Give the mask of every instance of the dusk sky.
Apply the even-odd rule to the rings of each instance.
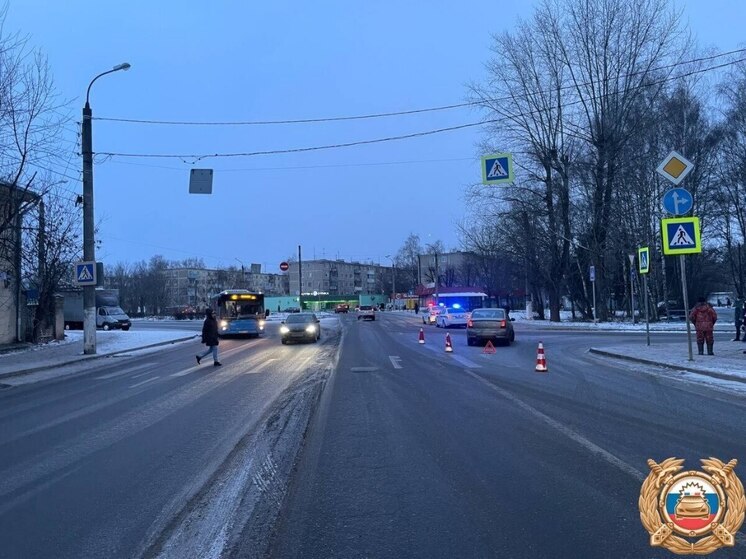
[[[467,83],[484,80],[492,34],[515,27],[519,17],[530,18],[535,3],[527,0],[458,2],[437,0],[411,2],[299,1],[92,1],[11,0],[5,30],[29,33],[32,44],[46,53],[61,96],[70,101],[69,157],[56,161],[55,170],[69,177],[65,188],[81,192],[77,128],[88,82],[97,74],[126,61],[132,69],[103,77],[92,87],[91,102],[94,117],[212,122],[318,118],[397,111],[464,102]],[[102,244],[96,258],[108,264],[138,261],[159,254],[171,260],[200,256],[209,267],[261,263],[270,273],[302,243],[305,258],[340,258],[387,263],[386,255],[395,253],[410,233],[418,233],[424,243],[442,240],[448,249],[458,247],[457,223],[480,209],[466,206],[465,188],[480,180],[477,143],[483,135],[478,127],[421,138],[308,153],[194,160],[95,157],[95,209]],[[424,131],[478,121],[482,115],[469,108],[418,115],[345,122],[256,126],[169,126],[93,121],[93,152],[152,154],[193,154],[249,152],[342,143]],[[745,45],[746,2],[739,0],[691,0],[679,3],[701,47],[728,51]],[[215,168],[214,190],[211,196],[188,194],[189,169]]]

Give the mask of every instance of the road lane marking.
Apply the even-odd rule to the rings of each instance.
[[[454,353],[447,354],[449,359],[456,361],[462,365],[470,369],[481,368],[483,366],[470,360],[469,359]],[[439,352],[438,348],[431,345],[425,345],[424,347],[427,349],[435,352]]]
[[[208,362],[211,357],[211,354],[209,354],[202,358],[200,358],[204,361],[208,361],[203,364],[194,365],[186,369],[170,375],[170,377],[179,377],[187,375],[208,366]],[[240,347],[233,348],[229,350],[226,350],[220,353],[221,358],[225,359],[225,357],[246,349],[246,346],[238,346]],[[268,359],[267,362],[277,359]]]
[[[92,429],[85,429],[72,438],[61,441],[36,455],[0,470],[0,516],[6,511],[5,499],[10,493],[26,487],[35,487],[40,478],[45,479],[63,469],[82,461],[87,457],[118,442],[141,432],[165,418],[185,408],[214,391],[234,381],[237,377],[223,376],[188,385],[181,390],[170,393],[155,401],[128,410],[121,415],[94,425]],[[18,495],[18,499],[26,500],[35,493],[33,488],[24,490]],[[265,364],[259,364],[253,372],[263,368]]]
[[[157,376],[156,376],[151,378],[150,378],[143,381],[130,386],[130,389],[138,387],[150,382],[156,380],[161,377]]]
[[[395,369],[402,369],[402,368],[401,362],[400,364],[401,358],[397,356],[389,356],[389,358],[392,364]]]
[[[136,379],[147,375],[152,373],[150,371],[146,371],[148,372],[141,373],[137,375],[134,375],[130,378],[135,379]]]
[[[635,468],[565,425],[550,417],[525,402],[506,390],[499,387],[476,373],[466,369],[465,372],[472,377],[493,390],[525,411],[539,419],[600,458],[641,482],[648,476],[645,474]]]
[[[379,370],[378,367],[364,366],[360,366],[356,367],[351,367],[350,371],[355,372],[374,372]]]
[[[124,375],[134,372],[142,370],[157,365],[154,361],[150,363],[146,363],[135,367],[125,369],[125,370],[107,374],[100,376],[94,378],[97,380],[103,380],[113,378]]]

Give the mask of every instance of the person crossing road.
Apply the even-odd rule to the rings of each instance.
[[[217,322],[212,309],[208,308],[206,311],[206,316],[203,324],[202,333],[202,343],[208,346],[208,347],[202,354],[196,355],[196,358],[198,365],[202,362],[200,360],[212,352],[215,367],[222,366],[218,359],[218,347],[219,343]]]

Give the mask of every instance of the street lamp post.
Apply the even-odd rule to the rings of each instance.
[[[241,266],[241,273],[239,285],[238,289],[244,289],[246,284],[245,272],[245,268],[244,264],[241,260],[236,257],[235,260],[238,261]]]
[[[83,187],[83,257],[84,261],[95,261],[93,174],[92,125],[92,112],[89,101],[91,87],[96,80],[105,75],[121,70],[127,70],[131,67],[129,63],[124,63],[116,66],[112,69],[98,75],[91,80],[87,89],[85,105],[83,109],[82,129]],[[84,354],[96,354],[96,325],[95,286],[84,286],[83,292],[84,320]]]
[[[394,310],[398,310],[397,307],[397,303],[396,280],[396,269],[394,259],[391,255],[386,255],[386,258],[390,260],[392,265],[392,286],[393,296],[392,305]]]

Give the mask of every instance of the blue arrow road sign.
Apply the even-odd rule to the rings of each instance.
[[[79,262],[75,264],[75,276],[74,274],[75,283],[80,286],[93,286],[97,285],[96,269],[96,265],[95,261],[87,261],[83,262]]]
[[[673,188],[666,192],[663,197],[663,208],[670,214],[676,216],[687,214],[692,208],[693,204],[693,197],[685,188]]]

